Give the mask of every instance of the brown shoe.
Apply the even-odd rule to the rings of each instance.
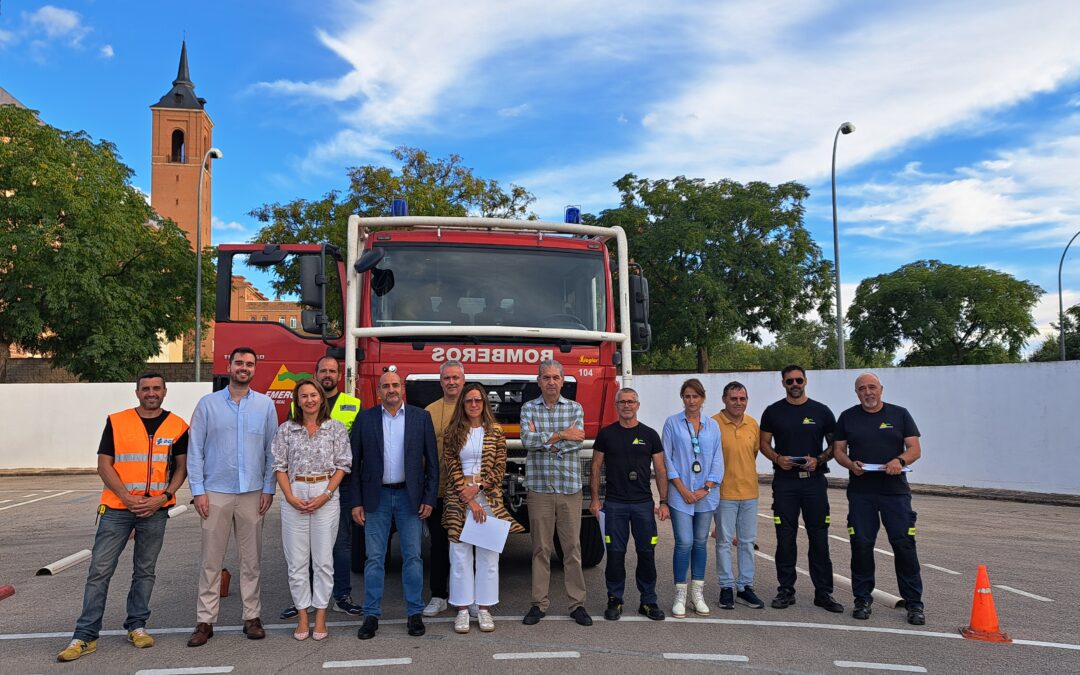
[[[213,628],[211,624],[201,622],[196,625],[195,629],[187,643],[187,647],[198,647],[204,645],[209,639],[213,637]]]
[[[243,632],[247,637],[248,639],[257,640],[265,638],[266,634],[265,630],[262,625],[261,620],[259,617],[244,621]]]

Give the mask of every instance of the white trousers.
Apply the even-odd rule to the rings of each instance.
[[[288,568],[289,585],[294,606],[300,609],[325,609],[329,605],[333,584],[333,548],[339,525],[340,507],[339,494],[335,493],[332,499],[310,515],[303,514],[282,499],[281,506],[282,541]],[[300,499],[311,499],[324,493],[328,486],[328,482],[315,483],[293,482],[291,488],[294,496]]]
[[[499,580],[499,553],[487,549],[464,543],[450,542],[450,556],[451,570],[449,582],[450,597],[448,603],[453,606],[463,607],[475,604],[486,607],[498,604]],[[494,517],[482,494],[477,498],[489,518]],[[467,509],[465,516],[468,520],[473,517]]]

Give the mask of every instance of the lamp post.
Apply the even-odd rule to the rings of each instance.
[[[201,382],[201,319],[202,301],[201,297],[202,291],[202,200],[204,175],[210,159],[219,159],[224,156],[218,148],[210,148],[203,157],[200,167],[197,200],[196,238],[196,258],[197,262],[196,279],[196,315],[194,363],[195,367],[195,382]]]
[[[840,370],[846,368],[841,293],[839,245],[837,217],[836,184],[836,158],[837,142],[840,134],[848,135],[855,130],[855,126],[848,121],[840,125],[835,134],[832,155],[832,207],[834,246],[834,256],[836,299],[837,334],[838,350],[838,362]]]
[[[1062,277],[1062,269],[1066,254],[1074,240],[1080,235],[1080,230],[1070,239],[1063,252],[1059,263],[1058,278],[1059,302],[1059,320],[1060,360],[1066,361],[1065,328],[1065,318],[1063,304]]]

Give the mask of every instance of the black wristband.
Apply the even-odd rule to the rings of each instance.
[[[897,459],[900,464],[903,469],[907,466],[907,462],[900,456],[899,456],[894,459]]]
[[[166,498],[166,503],[173,500],[174,498],[174,494],[166,490],[162,493]]]
[[[669,502],[665,499],[660,499],[659,502],[660,505],[667,505],[668,503]]]

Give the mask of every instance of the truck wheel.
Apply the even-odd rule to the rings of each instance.
[[[580,537],[582,568],[591,568],[599,564],[603,559],[606,549],[603,539],[600,533],[599,522],[590,515],[582,517]],[[555,553],[561,562],[563,558],[563,551],[557,534],[554,538]]]

